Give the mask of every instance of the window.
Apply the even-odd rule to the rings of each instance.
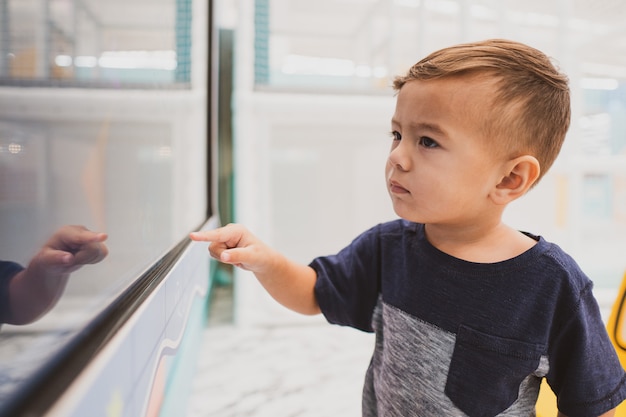
[[[37,369],[145,272],[208,218],[208,170],[208,42],[207,1],[185,0],[0,0],[0,260],[26,265],[52,235],[66,225],[81,225],[91,230],[107,233],[108,256],[96,264],[86,265],[72,273],[60,299],[49,312],[32,324],[18,325],[1,324],[0,333],[0,406]]]

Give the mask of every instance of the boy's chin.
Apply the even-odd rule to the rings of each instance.
[[[407,221],[415,223],[420,223],[422,222],[420,218],[413,213],[408,212],[408,214],[406,210],[401,210],[397,209],[394,205],[394,213],[400,218]]]

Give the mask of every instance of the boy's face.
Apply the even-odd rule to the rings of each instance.
[[[396,108],[392,121],[392,144],[386,167],[386,177],[388,189],[396,214],[405,219],[415,222],[455,226],[472,225],[485,220],[486,215],[493,206],[489,199],[489,194],[501,180],[505,161],[484,136],[480,128],[488,113],[494,111],[490,106],[490,99],[495,92],[494,83],[473,78],[447,79],[407,82],[398,93]]]

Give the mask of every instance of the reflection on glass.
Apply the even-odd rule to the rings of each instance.
[[[96,264],[105,258],[109,251],[104,243],[107,237],[106,233],[98,233],[88,230],[82,226],[67,225],[57,230],[31,260],[25,268],[15,262],[5,261],[0,261],[0,323],[6,323],[19,325],[31,323],[38,319],[54,307],[64,291],[70,274],[87,264]]]
[[[0,0],[0,260],[1,302],[0,323],[0,411],[6,399],[62,348],[153,264],[206,219],[206,75],[205,37],[200,36],[200,48],[191,48],[191,0],[164,0],[152,3],[139,0]],[[200,56],[191,68],[192,49]],[[200,74],[197,82],[192,82],[191,72]],[[205,17],[196,15],[194,21],[202,23]]]
[[[100,122],[90,121],[0,120],[0,260],[15,262],[0,264],[7,273],[15,276],[5,283],[5,299],[9,298],[10,311],[2,311],[0,334],[0,402],[35,372],[116,296],[181,237],[172,226],[172,126],[160,120],[122,121],[117,118]],[[65,267],[55,268],[53,259],[46,263],[53,249],[69,253],[55,253],[69,262]],[[86,229],[67,225],[84,224]],[[17,264],[26,267],[21,273]],[[77,258],[64,258],[71,253]]]

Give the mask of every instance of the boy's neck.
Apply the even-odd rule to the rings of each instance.
[[[490,227],[470,226],[463,228],[451,227],[429,224],[425,225],[426,237],[434,247],[447,254],[466,261],[478,263],[492,263],[504,261],[518,256],[533,247],[537,242],[524,234],[500,222]]]

